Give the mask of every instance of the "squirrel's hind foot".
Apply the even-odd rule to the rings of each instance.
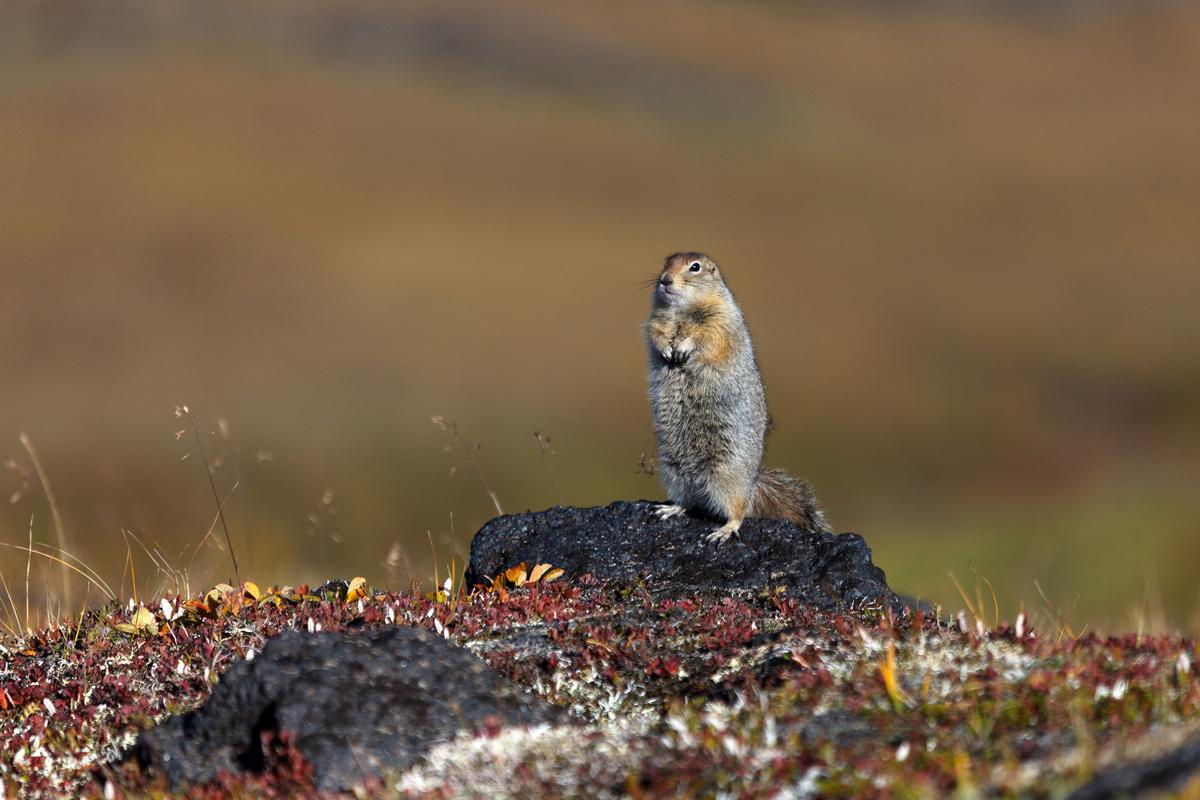
[[[720,528],[714,531],[705,537],[706,542],[721,544],[728,540],[730,537],[739,533],[741,522],[739,518],[738,520],[731,520]]]
[[[682,515],[686,512],[686,508],[676,505],[666,504],[657,507],[654,512],[659,519],[665,520]]]

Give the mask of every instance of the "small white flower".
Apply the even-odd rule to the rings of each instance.
[[[314,633],[316,629],[315,621],[310,617],[307,621],[307,631],[310,633]]]
[[[245,659],[247,661],[252,661],[256,656],[256,652],[252,646],[246,650]]]
[[[772,715],[767,715],[764,720],[763,737],[763,742],[766,747],[773,748],[778,744],[778,734],[776,720]]]
[[[1187,652],[1184,651],[1179,654],[1176,665],[1178,672],[1182,675],[1186,675],[1190,672],[1191,666],[1191,660]]]
[[[1128,681],[1123,678],[1117,681],[1114,685],[1111,692],[1113,700],[1121,700],[1126,693],[1129,687]]]
[[[1024,638],[1025,627],[1026,623],[1026,616],[1024,612],[1020,612],[1016,620],[1015,634],[1018,639]]]
[[[169,621],[173,620],[175,617],[175,610],[170,602],[167,598],[163,598],[160,603],[160,610],[164,620]]]
[[[393,624],[396,619],[395,608],[389,605],[385,614],[385,622],[388,624]]]
[[[896,762],[902,762],[906,761],[911,752],[911,748],[909,742],[905,741],[898,746],[895,755]]]
[[[183,659],[179,659],[175,667],[176,674],[181,675],[185,674],[186,670],[186,666],[182,660]]]
[[[104,786],[103,793],[105,800],[115,800],[116,794],[114,785],[110,782],[106,780]]]
[[[44,698],[43,703],[49,715],[54,716],[52,715],[56,712],[56,708],[53,702],[48,698]]]

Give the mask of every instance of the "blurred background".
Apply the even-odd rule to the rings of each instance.
[[[1060,613],[1077,629],[1200,629],[1200,262],[1200,13],[1193,4],[1076,2],[889,3],[467,0],[228,3],[118,0],[109,3],[6,2],[0,16],[0,453],[0,569],[20,603],[28,541],[60,544],[39,464],[60,516],[64,547],[129,596],[131,560],[143,594],[163,577],[127,531],[189,575],[194,591],[232,577],[212,493],[221,495],[242,575],[264,586],[362,574],[384,586],[431,581],[431,544],[444,565],[496,511],[485,482],[505,512],[662,495],[640,464],[654,453],[639,329],[650,300],[642,286],[669,251],[702,248],[720,261],[751,322],[776,424],[767,461],[812,479],[836,528],[863,533],[895,588],[957,608],[987,579],[1003,615]],[[32,602],[64,606],[57,565],[33,559]],[[212,488],[188,420],[173,411],[187,403],[214,476]],[[74,577],[70,603],[77,609],[88,585]]]

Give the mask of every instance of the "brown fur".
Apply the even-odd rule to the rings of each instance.
[[[729,329],[729,318],[724,297],[712,293],[698,301],[692,311],[690,321],[692,328],[691,334],[697,341],[696,356],[704,363],[714,366],[722,365],[731,360],[736,341]]]
[[[814,494],[808,481],[797,478],[782,470],[774,469],[761,469],[755,485],[755,494],[751,514],[758,517],[788,520],[803,528],[810,530],[829,530],[826,522],[817,507]]]
[[[729,362],[734,356],[737,340],[730,328],[730,321],[724,297],[714,293],[704,296],[696,302],[687,317],[677,322],[666,314],[652,316],[647,325],[647,333],[652,342],[661,350],[670,350],[689,340],[694,345],[690,358],[701,363],[713,366],[719,366]]]

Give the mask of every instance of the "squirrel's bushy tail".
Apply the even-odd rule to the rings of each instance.
[[[787,520],[806,530],[824,532],[832,532],[817,504],[812,488],[807,481],[795,477],[782,470],[772,469],[763,469],[758,473],[750,516]]]

